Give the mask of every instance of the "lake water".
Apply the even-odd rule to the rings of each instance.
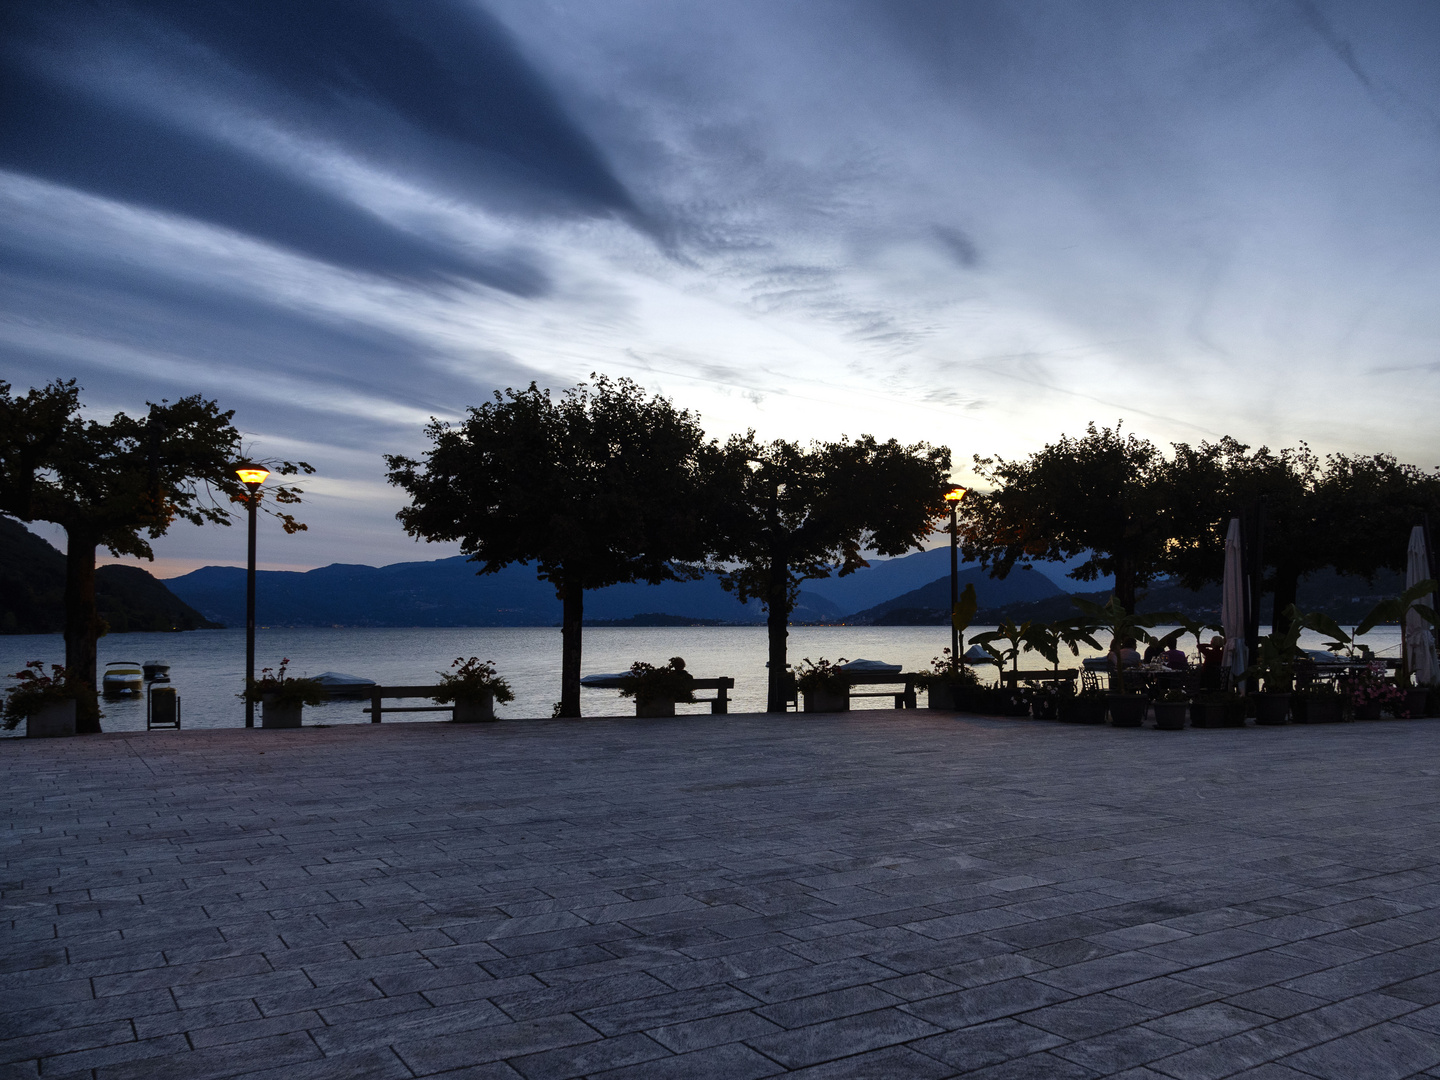
[[[556,628],[299,628],[261,628],[256,635],[257,670],[289,657],[292,676],[338,670],[386,684],[433,684],[455,658],[474,656],[493,661],[515,691],[515,702],[498,708],[500,716],[518,718],[548,717],[559,694],[561,632]],[[660,664],[679,654],[696,677],[735,677],[732,712],[764,711],[767,643],[764,627],[594,628],[584,630],[584,673],[621,672],[637,659]],[[99,641],[99,662],[161,660],[170,664],[172,685],[180,692],[185,728],[242,727],[245,705],[235,696],[243,686],[244,630],[226,630],[114,635]],[[792,627],[789,639],[789,659],[872,659],[901,665],[908,671],[929,669],[931,659],[950,643],[946,627]],[[59,635],[0,635],[0,673],[12,673],[32,659],[63,662],[63,641]],[[368,723],[364,702],[333,702],[305,709],[306,724]],[[140,698],[105,701],[105,731],[144,730],[144,704]],[[614,690],[582,690],[583,713],[596,716],[633,714],[633,706]],[[1400,632],[1394,627],[1379,629],[1364,639],[1381,655],[1397,655]],[[387,714],[385,723],[436,719],[444,714]],[[887,698],[858,699],[856,708],[886,708]],[[677,706],[677,712],[708,712],[708,705]],[[1319,635],[1307,635],[1302,646],[1321,648]],[[1045,666],[1031,655],[1022,659],[1022,667]],[[974,627],[967,637],[986,628]]]

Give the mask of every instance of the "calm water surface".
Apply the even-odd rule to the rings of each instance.
[[[292,675],[338,671],[389,684],[430,684],[457,657],[477,656],[494,662],[515,691],[515,702],[498,708],[500,716],[516,718],[547,717],[558,699],[561,637],[559,628],[408,628],[400,629],[258,629],[257,668],[271,666],[288,656]],[[764,627],[699,627],[691,628],[587,628],[584,633],[584,673],[621,672],[637,659],[660,664],[679,654],[697,677],[731,676],[736,679],[731,708],[734,713],[764,710],[767,642]],[[244,704],[235,696],[243,686],[244,629],[178,633],[116,635],[99,641],[99,662],[161,660],[170,664],[172,683],[180,695],[186,728],[242,727]],[[950,641],[945,627],[839,627],[792,627],[789,640],[789,659],[872,659],[902,665],[906,671],[923,670]],[[63,662],[63,641],[59,635],[0,635],[0,673],[13,673],[29,660]],[[141,699],[106,700],[102,725],[106,731],[144,730],[144,707]],[[364,702],[335,702],[305,709],[306,724],[368,723]],[[583,690],[581,707],[587,716],[633,714],[633,705],[610,690]],[[1398,628],[1384,628],[1365,638],[1378,653],[1394,655],[1398,650]],[[387,714],[385,723],[436,719],[444,714]],[[858,699],[856,708],[887,708],[886,698]],[[708,705],[677,706],[677,712],[708,712]],[[1044,666],[1037,656],[1022,658],[1022,667]],[[1302,646],[1321,647],[1319,635],[1307,635]],[[1193,650],[1193,639],[1181,644]]]

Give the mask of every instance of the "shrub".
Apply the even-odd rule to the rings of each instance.
[[[665,666],[656,666],[638,661],[632,664],[627,675],[621,680],[619,689],[623,697],[635,697],[641,703],[671,700],[681,704],[694,702],[693,689],[693,676],[687,671],[683,658],[673,656]]]
[[[839,667],[847,662],[845,658],[841,658],[833,664],[822,657],[818,662],[812,662],[808,657],[801,660],[803,667],[797,667],[795,673],[797,689],[803,692],[822,692],[836,694],[847,693],[849,686],[849,676]]]
[[[251,702],[262,702],[268,699],[274,704],[283,707],[299,705],[318,705],[326,699],[325,689],[317,680],[303,677],[290,677],[286,674],[289,662],[289,658],[283,658],[278,669],[264,668],[259,679],[252,681],[240,697]]]
[[[482,662],[473,656],[467,659],[457,657],[450,672],[437,672],[441,680],[441,690],[433,698],[438,703],[478,701],[489,695],[499,704],[513,701],[514,695],[507,681],[498,676],[493,662]]]
[[[77,698],[84,691],[74,683],[64,666],[51,664],[51,675],[44,674],[44,662],[36,660],[27,662],[25,669],[8,676],[17,683],[8,689],[3,712],[4,726],[7,730],[16,728],[21,721],[40,712],[49,705]]]

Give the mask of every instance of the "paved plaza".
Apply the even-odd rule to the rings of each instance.
[[[876,711],[848,715],[435,724],[119,735],[0,743],[6,809],[0,1077],[190,1080],[256,1078],[515,1080],[808,1077],[1142,1078],[1379,1079],[1440,1074],[1440,720],[1172,733]]]

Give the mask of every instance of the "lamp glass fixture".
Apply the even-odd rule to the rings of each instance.
[[[958,503],[963,500],[967,492],[966,488],[957,486],[946,493],[944,497],[945,501]]]
[[[269,470],[263,467],[255,466],[243,466],[235,468],[236,474],[242,482],[248,485],[258,485],[263,483],[269,474]]]

